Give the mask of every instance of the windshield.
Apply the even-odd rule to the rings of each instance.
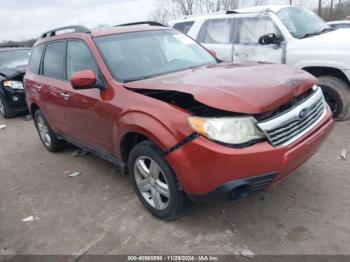
[[[280,10],[277,15],[292,35],[297,38],[301,38],[306,36],[319,34],[331,29],[331,27],[324,22],[321,18],[312,12],[304,8],[298,7],[288,7]]]
[[[214,57],[209,54],[210,53],[190,38],[179,32],[173,30],[163,31],[152,31],[129,33],[98,37],[94,39],[112,74],[118,81],[127,82],[139,80],[197,67],[217,63]]]
[[[30,51],[29,49],[25,49],[23,50],[14,50],[4,51],[0,51],[0,68],[13,68],[24,65],[27,65],[30,55]]]

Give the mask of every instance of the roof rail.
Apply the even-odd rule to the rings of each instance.
[[[200,17],[204,16],[208,16],[213,15],[211,16],[218,15],[223,15],[228,14],[226,15],[233,14],[239,14],[239,12],[235,10],[228,10],[226,11],[222,11],[212,12],[200,14],[189,15],[183,16],[180,18],[184,19]]]
[[[77,25],[70,25],[72,26],[68,26],[56,28],[46,32],[41,35],[40,38],[43,39],[43,38],[55,36],[58,33],[56,32],[72,29],[77,33],[91,33],[90,29],[86,28],[88,27]]]
[[[165,25],[157,22],[151,21],[142,21],[140,22],[127,23],[125,24],[116,25],[113,27],[126,26],[131,26],[138,25],[147,24],[151,26],[157,26],[166,27]]]

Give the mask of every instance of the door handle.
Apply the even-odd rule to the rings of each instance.
[[[34,87],[37,91],[41,91],[42,87],[41,85],[35,84]]]
[[[68,100],[70,96],[70,95],[64,92],[60,93],[60,95],[65,99],[63,100]]]

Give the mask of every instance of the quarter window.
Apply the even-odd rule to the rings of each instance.
[[[44,45],[40,45],[38,46],[37,46],[33,49],[32,54],[30,59],[29,68],[33,73],[38,74],[39,74],[40,68],[40,64],[42,56],[43,51],[44,49]]]
[[[64,64],[65,56],[65,42],[53,42],[55,43],[51,43],[47,44],[47,46],[43,62],[43,74],[46,76],[57,79],[66,79],[65,76]]]
[[[199,42],[203,43],[214,44],[228,44],[230,43],[232,28],[232,19],[210,19],[205,22],[201,30],[198,38]]]
[[[186,22],[178,23],[174,25],[174,28],[186,34],[187,34],[190,29],[191,29],[194,24],[193,20],[192,22]]]

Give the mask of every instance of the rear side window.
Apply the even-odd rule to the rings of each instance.
[[[95,60],[86,44],[80,41],[70,41],[68,42],[67,53],[67,76],[69,80],[71,76],[71,75],[76,72],[88,69],[90,69],[94,71],[97,76],[98,74],[98,67],[95,61]]]
[[[44,49],[44,45],[40,45],[38,46],[37,46],[33,49],[32,54],[30,59],[29,68],[33,73],[38,74],[39,74],[40,68],[40,64],[42,56],[43,51]]]
[[[202,27],[198,38],[198,41],[202,43],[215,44],[227,44],[231,42],[230,40],[231,38],[233,20],[231,19],[210,19],[205,22]]]
[[[65,74],[65,42],[53,42],[55,43],[51,43],[47,44],[47,45],[43,62],[43,73],[44,75],[52,78],[59,79],[63,80],[66,79]]]
[[[178,30],[186,34],[191,29],[194,24],[193,20],[192,22],[184,22],[175,24],[173,27]]]

